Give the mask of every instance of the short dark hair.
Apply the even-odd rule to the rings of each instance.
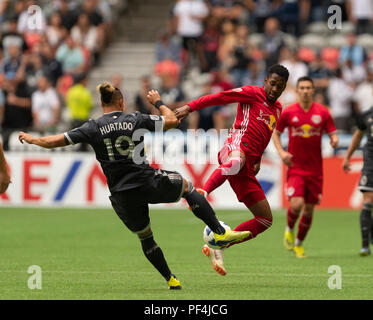
[[[276,65],[272,65],[268,70],[267,74],[268,78],[271,74],[276,74],[284,78],[287,83],[289,76],[289,72],[287,68],[279,64],[274,64]]]
[[[308,76],[303,76],[299,78],[298,78],[296,86],[298,87],[299,83],[303,81],[307,81],[311,82],[313,87],[314,87],[314,82],[312,78]]]

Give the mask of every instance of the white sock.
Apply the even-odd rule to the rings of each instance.
[[[301,246],[302,245],[302,241],[297,238],[296,237],[295,244],[293,245],[297,246]]]
[[[286,226],[286,232],[293,232],[294,229],[292,229],[288,226]]]

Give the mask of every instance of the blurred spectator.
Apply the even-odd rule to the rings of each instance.
[[[308,74],[308,69],[307,65],[299,60],[298,54],[296,50],[289,49],[288,47],[283,47],[281,51],[281,55],[279,59],[281,65],[285,66],[289,71],[289,77],[288,84],[289,82],[292,86],[296,87],[297,83],[297,81],[300,77],[307,76]]]
[[[362,65],[365,59],[365,53],[363,47],[358,44],[357,43],[357,38],[355,34],[353,33],[349,33],[347,37],[348,44],[341,47],[339,57],[339,62],[342,64],[346,63],[347,60],[351,60],[354,66],[355,65]]]
[[[279,59],[279,55],[281,50],[285,45],[283,33],[279,30],[279,21],[275,18],[268,18],[265,22],[264,40],[262,44],[262,48],[266,63],[266,67],[267,69],[274,64],[278,63]]]
[[[65,41],[58,49],[56,53],[56,59],[62,64],[62,68],[64,73],[78,74],[84,71],[85,67],[85,64],[83,52],[75,42],[71,36],[67,36]]]
[[[308,66],[309,69],[308,76],[312,78],[313,79],[316,91],[320,91],[323,93],[321,94],[326,94],[326,91],[329,84],[330,78],[332,76],[332,72],[327,68],[325,63],[322,59],[320,54],[316,54],[315,56],[315,60],[311,62]]]
[[[112,83],[114,87],[118,88],[124,95],[123,82],[123,77],[122,75],[118,73],[119,74],[114,74],[111,78],[111,83]]]
[[[92,97],[90,91],[86,88],[87,84],[87,74],[81,74],[75,77],[75,85],[71,87],[68,91],[66,95],[66,105],[69,111],[70,119],[70,127],[73,128],[79,127],[89,120],[90,113],[93,106],[93,102]],[[87,151],[89,146],[85,144],[81,144],[78,151]]]
[[[202,64],[201,67],[202,72],[207,72],[212,70],[216,68],[218,64],[217,53],[219,46],[220,36],[219,23],[219,19],[215,17],[211,16],[206,20],[206,27],[202,36],[202,40],[201,45],[203,48]]]
[[[5,100],[6,102],[4,92],[1,88],[0,90],[0,127],[1,129],[3,122],[4,118],[5,104]]]
[[[309,21],[312,22],[324,21],[326,20],[327,8],[328,1],[326,0],[313,0],[308,4],[310,5],[309,10]]]
[[[195,0],[179,0],[174,7],[173,12],[175,18],[175,22],[177,33],[182,39],[183,48],[184,48],[186,55],[183,60],[185,66],[189,66],[191,59],[197,57],[197,46],[201,40],[201,37],[203,33],[203,20],[208,17],[209,12],[208,8],[203,1]]]
[[[37,82],[39,77],[43,75],[42,66],[42,62],[41,57],[37,54],[25,54],[22,56],[22,60],[19,70],[18,68],[16,79],[19,81],[25,81],[28,87],[31,92],[35,91],[37,88]]]
[[[248,85],[258,86],[262,86],[264,82],[266,75],[265,73],[258,62],[252,59],[248,63],[246,69],[246,71],[242,78],[242,82],[241,86]]]
[[[163,31],[160,35],[156,44],[156,58],[157,62],[159,62],[163,60],[170,59],[181,65],[181,47],[179,42],[177,38],[173,37],[168,31]]]
[[[18,47],[20,51],[24,52],[28,50],[28,47],[22,34],[20,34],[17,30],[17,17],[13,16],[9,21],[9,24],[8,31],[4,33],[1,37],[0,44],[0,49],[2,50],[3,54],[3,58],[8,58],[9,56],[9,48],[11,45],[16,46]]]
[[[151,90],[150,77],[148,76],[144,76],[142,77],[141,78],[141,85],[140,90],[137,94],[135,98],[135,106],[137,111],[144,114],[151,114],[158,115],[158,111],[153,105],[149,103],[146,97],[148,92]]]
[[[257,32],[262,33],[264,30],[265,21],[271,16],[273,10],[272,5],[272,1],[270,0],[247,0],[246,3],[247,6],[253,13],[255,24],[257,28]]]
[[[5,19],[5,13],[7,9],[10,2],[10,0],[1,0],[0,3],[0,23],[2,23]]]
[[[10,135],[15,131],[26,130],[31,127],[32,123],[31,102],[31,94],[25,82],[17,82],[14,80],[5,80],[3,85],[5,97],[5,106],[3,126],[3,142],[4,150],[9,150],[9,144],[8,144]]]
[[[154,66],[154,70],[156,75],[161,77],[164,75],[170,76],[172,77],[174,82],[178,82],[179,81],[180,71],[180,67],[175,61],[168,59],[159,62]]]
[[[347,11],[349,20],[355,24],[356,24],[356,33],[359,34],[366,33],[370,33],[372,29],[371,25],[373,21],[373,1],[369,0],[347,0],[346,4],[347,6]]]
[[[46,44],[42,47],[41,52],[41,56],[43,68],[43,74],[45,74],[51,82],[54,88],[55,87],[56,87],[59,79],[63,74],[62,67],[61,63],[57,60],[56,59],[53,50],[51,46]]]
[[[21,60],[22,58],[20,48],[16,45],[11,44],[8,48],[8,57],[3,60],[1,67],[1,73],[4,73],[6,79],[11,80],[15,79],[18,70],[21,65]]]
[[[58,13],[60,14],[61,18],[62,24],[69,32],[76,23],[77,19],[77,15],[76,10],[71,10],[71,9],[69,5],[69,0],[60,0],[60,3]]]
[[[361,82],[366,78],[366,71],[364,66],[362,65],[353,65],[352,61],[351,60],[347,60],[345,64],[341,67],[343,79],[352,86]]]
[[[87,13],[83,13],[79,15],[77,23],[71,30],[71,36],[74,41],[77,45],[85,48],[94,56],[100,52],[101,52],[102,48],[101,44],[99,42],[98,32],[97,27],[93,26],[90,21],[89,17]]]
[[[53,131],[58,123],[60,110],[60,103],[57,94],[55,90],[51,85],[47,77],[43,76],[38,79],[38,90],[32,94],[32,105],[33,125],[35,129],[41,132],[49,132]]]
[[[248,27],[244,25],[241,25],[236,28],[236,40],[235,44],[231,53],[233,61],[232,70],[232,75],[235,86],[239,87],[243,85],[242,78],[246,75],[248,63],[250,62],[251,58],[251,53],[252,47],[249,43],[249,32]]]
[[[179,85],[179,81],[175,80],[175,78],[170,74],[165,73],[160,75],[161,85],[158,91],[162,98],[162,100],[167,106],[173,110],[186,104],[185,96],[183,91]],[[184,130],[188,130],[188,120],[183,120],[176,129]]]
[[[226,67],[231,65],[230,61],[229,63],[230,55],[235,45],[236,41],[236,36],[235,27],[233,23],[229,20],[227,19],[222,22],[221,27],[221,35],[219,43],[218,53],[217,54],[219,62],[223,64]]]
[[[328,89],[328,98],[330,103],[331,113],[333,117],[336,127],[340,132],[347,133],[350,131],[351,127],[352,104],[353,94],[353,89],[343,80],[342,75],[342,70],[338,68],[335,75],[331,78]]]
[[[354,93],[354,97],[353,99],[356,104],[356,110],[359,112],[363,112],[373,106],[373,97],[372,90],[373,76],[373,72],[371,71],[369,72],[368,72],[366,80],[358,85],[355,90]]]
[[[61,44],[62,40],[66,37],[67,33],[67,32],[66,28],[62,25],[62,20],[61,16],[58,12],[54,12],[50,17],[49,20],[49,24],[46,29],[46,33],[48,41],[52,48],[56,50],[59,45]]]

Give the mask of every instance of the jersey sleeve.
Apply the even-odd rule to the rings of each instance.
[[[325,122],[324,126],[325,130],[328,134],[333,133],[335,133],[337,131],[335,126],[334,121],[328,109],[327,111],[326,109],[325,114]]]
[[[254,89],[250,87],[242,87],[234,89],[220,92],[208,95],[203,96],[188,103],[187,103],[190,107],[192,111],[199,110],[210,106],[219,105],[224,105],[234,103],[250,103],[255,94]]]
[[[91,138],[93,134],[90,124],[90,120],[79,127],[64,133],[65,138],[65,142],[70,145],[73,145],[79,143],[89,143]]]
[[[357,118],[356,123],[357,128],[361,131],[363,131],[367,130],[367,127],[364,121],[364,113],[360,113],[362,114],[359,114]]]
[[[276,130],[282,133],[288,125],[287,118],[288,120],[288,112],[284,111],[283,111],[276,126]]]
[[[140,112],[136,112],[137,124],[136,123],[137,128],[144,128],[149,130],[153,132],[158,131],[162,131],[164,127],[164,119],[162,116],[154,115],[141,114]]]

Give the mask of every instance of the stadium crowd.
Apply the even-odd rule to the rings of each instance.
[[[100,58],[104,50],[110,41],[114,16],[108,0],[87,0],[75,1],[61,0],[45,1],[17,0],[13,1],[1,0],[0,5],[0,54],[0,122],[2,133],[4,149],[8,150],[8,141],[11,134],[16,131],[32,129],[41,133],[48,132],[56,132],[57,128],[64,124],[68,127],[75,127],[88,119],[93,104],[90,91],[86,89],[87,81],[87,74],[92,67],[100,62]],[[67,121],[60,121],[64,114]]]
[[[323,104],[329,107],[339,132],[344,133],[351,133],[355,124],[355,118],[358,113],[373,105],[372,91],[373,69],[373,0],[337,0],[333,1],[321,0],[316,1],[304,0],[299,1],[287,0],[179,0],[175,2],[164,30],[159,35],[156,46],[156,65],[153,72],[160,81],[159,89],[165,103],[175,108],[190,100],[202,95],[249,84],[262,86],[266,69],[277,62],[287,67],[290,72],[289,85],[279,100],[285,107],[296,100],[295,86],[297,78],[307,75],[315,79],[316,91],[315,101]],[[228,108],[218,106],[193,113],[188,124],[183,124],[181,128],[204,129],[214,128],[219,129],[228,127],[233,120]],[[158,112],[145,101],[144,94],[150,87],[151,76],[143,76],[142,81],[142,89],[136,99],[137,109],[148,114]],[[338,5],[341,13],[341,27],[332,28],[327,25],[328,19],[339,19],[331,16],[336,11],[327,12],[331,5]]]

